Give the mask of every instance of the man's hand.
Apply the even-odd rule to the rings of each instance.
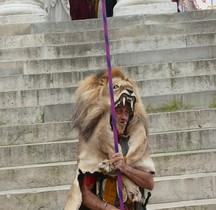
[[[114,153],[114,154],[111,160],[115,168],[121,170],[119,171],[124,172],[124,170],[125,170],[127,166],[124,159],[123,155],[120,153]]]
[[[119,153],[115,153],[112,158],[111,160],[115,168],[120,170],[121,173],[125,175],[130,179],[135,182],[138,186],[149,190],[153,190],[154,185],[153,174],[148,172],[142,171],[134,168],[130,166],[125,163],[123,155]]]

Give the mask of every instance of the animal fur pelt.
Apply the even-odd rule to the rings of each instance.
[[[87,77],[80,85],[76,92],[76,100],[74,114],[73,118],[74,128],[78,130],[79,134],[78,153],[78,164],[76,176],[73,181],[65,207],[65,210],[78,210],[82,202],[82,198],[78,181],[78,176],[80,172],[84,173],[88,172],[92,173],[97,172],[102,172],[106,174],[111,173],[110,169],[113,169],[109,160],[114,153],[114,147],[113,134],[110,123],[110,102],[108,78],[108,71],[103,71],[97,74]],[[125,135],[130,138],[128,142],[129,148],[126,158],[129,166],[148,172],[155,172],[154,164],[150,156],[147,137],[148,131],[148,122],[138,90],[134,82],[125,75],[121,69],[117,68],[112,68],[112,78],[115,104],[129,102],[133,111],[133,116],[131,116],[127,129],[127,133]],[[135,201],[141,202],[141,194],[138,187],[135,183],[129,180],[126,176],[122,176],[123,183],[127,189],[129,198]],[[121,151],[120,146],[118,151]]]

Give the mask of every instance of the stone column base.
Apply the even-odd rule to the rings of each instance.
[[[159,14],[176,13],[177,11],[177,7],[176,3],[171,2],[171,0],[120,0],[116,5],[114,8],[114,16],[136,15],[147,14]]]
[[[44,22],[48,21],[48,16],[44,9],[44,7],[43,0],[27,0],[29,1],[23,0],[2,0],[0,4],[0,24],[17,23],[25,23],[40,22]]]

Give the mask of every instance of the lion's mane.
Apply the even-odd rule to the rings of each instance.
[[[96,75],[92,75],[83,80],[76,92],[76,101],[74,114],[73,116],[74,128],[78,129],[79,133],[86,142],[92,135],[97,125],[101,118],[106,112],[110,112],[110,100],[108,84],[108,72],[106,71],[102,71]],[[133,118],[130,123],[128,129],[128,136],[132,132],[137,123],[137,122],[141,122],[145,128],[147,135],[148,133],[148,122],[146,114],[140,97],[138,93],[138,89],[134,82],[127,77],[120,68],[112,68],[112,79],[119,78],[125,82],[125,81],[131,84],[134,92],[136,96],[136,101],[134,114]],[[119,95],[115,95],[116,99],[121,93],[120,91]],[[113,82],[113,86],[116,84]]]

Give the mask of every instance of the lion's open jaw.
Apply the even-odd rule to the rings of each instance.
[[[128,89],[124,90],[120,96],[115,102],[115,107],[119,107],[117,106],[121,105],[125,106],[128,105],[132,112],[134,112],[134,108],[136,100],[136,96],[135,96],[134,92]]]

